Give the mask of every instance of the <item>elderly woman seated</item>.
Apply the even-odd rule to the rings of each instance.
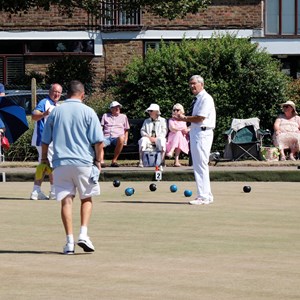
[[[166,144],[167,151],[166,155],[171,158],[175,154],[174,167],[180,167],[181,165],[179,161],[179,156],[181,152],[188,154],[189,152],[189,145],[188,136],[189,130],[185,121],[178,121],[173,118],[180,114],[185,114],[184,109],[182,105],[177,102],[173,107],[172,113],[172,118],[168,121],[169,133],[167,140],[167,146]]]
[[[283,114],[280,114],[275,121],[274,126],[274,134],[273,139],[274,145],[278,147],[280,151],[280,160],[282,161],[286,160],[285,149],[290,151],[289,157],[291,160],[295,160],[295,157],[299,151],[300,147],[300,118],[297,113],[295,105],[293,101],[288,101],[280,105],[282,106]]]
[[[145,119],[141,129],[141,138],[139,141],[139,152],[140,156],[139,167],[144,167],[143,162],[143,155],[146,150],[150,147],[154,146],[157,150],[161,152],[162,165],[164,165],[164,162],[166,147],[167,124],[166,119],[160,116],[160,109],[159,105],[155,104],[151,104],[146,110],[149,114],[149,118]]]

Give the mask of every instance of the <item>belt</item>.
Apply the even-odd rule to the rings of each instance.
[[[213,128],[203,126],[199,128],[201,128],[201,131],[212,130]]]

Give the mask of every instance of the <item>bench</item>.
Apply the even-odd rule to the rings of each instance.
[[[129,124],[130,128],[128,136],[128,141],[126,146],[125,144],[120,155],[118,159],[139,159],[139,151],[138,142],[141,137],[140,132],[140,130],[144,121],[144,119],[128,119]],[[113,146],[109,146],[104,149],[105,153],[104,157],[106,158],[104,159],[111,159],[113,156],[115,147]]]

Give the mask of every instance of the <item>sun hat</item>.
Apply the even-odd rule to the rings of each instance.
[[[160,108],[158,104],[152,104],[145,110],[146,112],[153,111],[158,111],[158,112],[160,116]]]
[[[298,114],[296,110],[296,107],[294,102],[290,100],[286,101],[286,102],[281,104],[281,107],[286,106],[288,105],[292,107],[295,113]]]
[[[115,106],[120,106],[122,109],[122,105],[117,101],[113,101],[110,105],[110,108],[117,107]]]

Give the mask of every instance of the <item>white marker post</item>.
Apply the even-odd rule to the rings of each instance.
[[[155,180],[157,181],[161,181],[162,179],[162,172],[157,165],[155,168]]]

